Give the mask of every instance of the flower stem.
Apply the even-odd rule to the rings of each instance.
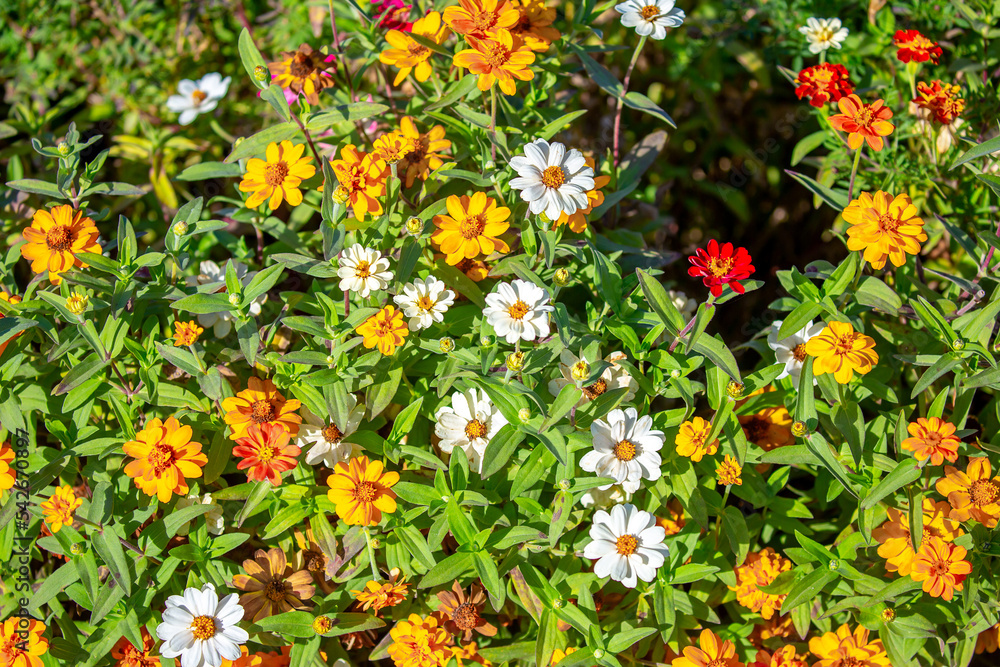
[[[858,170],[861,154],[863,150],[863,146],[858,148],[855,154],[855,157],[850,178],[848,197],[849,201],[853,201],[853,195],[856,176]]]
[[[491,119],[490,126],[491,148],[491,159],[495,165],[496,159],[496,108],[497,104],[496,95],[496,90],[495,86],[491,86]]]
[[[363,531],[365,536],[373,579],[376,583],[380,578],[376,564],[375,554],[372,542],[370,531],[368,526],[364,526]]]
[[[646,40],[647,36],[642,36],[637,45],[623,81],[623,85],[620,98],[618,100],[615,118],[613,136],[613,156],[614,166],[617,168],[619,161],[620,131],[620,125],[624,102],[624,99],[628,90],[631,74],[637,61],[639,54]]]

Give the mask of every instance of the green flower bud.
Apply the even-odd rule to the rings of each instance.
[[[511,352],[506,359],[506,365],[509,370],[516,372],[521,371],[524,366],[525,354],[522,352]]]
[[[181,220],[174,224],[173,229],[174,234],[179,237],[185,235],[189,230],[189,224],[185,221]]]
[[[405,224],[405,228],[408,233],[413,236],[418,236],[422,233],[424,225],[423,221],[419,218],[414,216],[408,219]]]
[[[57,150],[61,156],[68,156],[71,152],[71,148],[65,141],[60,141],[57,146]]]
[[[958,338],[952,342],[952,346],[954,350],[958,351],[963,350],[966,344],[964,340],[960,338]]]
[[[804,422],[800,421],[794,421],[791,427],[791,431],[794,436],[799,437],[805,437],[808,433],[808,427]]]
[[[241,301],[241,295],[237,293],[229,294],[228,299],[229,303],[233,306],[238,306]]]
[[[518,412],[518,417],[523,423],[527,423],[531,417],[531,412],[529,408],[521,408]]]
[[[439,348],[442,353],[449,353],[455,349],[455,343],[453,339],[449,337],[444,337],[439,340]]]
[[[262,82],[266,79],[268,72],[267,68],[263,66],[259,65],[254,68],[253,73],[254,77],[257,81]]]
[[[734,380],[730,380],[727,385],[726,389],[727,393],[730,397],[735,399],[740,398],[743,394],[745,389],[745,385]]]
[[[568,270],[564,268],[559,268],[553,276],[553,281],[557,286],[561,287],[565,286],[569,283],[570,277]]]

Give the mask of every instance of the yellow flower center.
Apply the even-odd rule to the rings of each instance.
[[[468,601],[459,605],[452,614],[452,619],[458,628],[464,631],[471,630],[477,625],[478,619],[478,614],[474,605]]]
[[[660,15],[660,9],[655,5],[649,5],[642,7],[641,12],[642,19],[645,21],[652,21]]]
[[[815,40],[821,43],[824,42],[829,42],[833,37],[835,33],[832,28],[827,26],[828,27],[822,27],[814,33]]]
[[[636,553],[638,546],[638,541],[636,537],[632,535],[624,535],[617,538],[616,543],[616,547],[617,553],[623,556],[628,556]]]
[[[306,569],[312,573],[318,573],[324,570],[326,566],[326,557],[321,553],[311,551],[306,553],[305,563],[306,561]]]
[[[268,163],[265,165],[264,176],[265,183],[269,186],[276,187],[282,184],[289,173],[289,169],[287,163],[283,161],[273,163]]]
[[[885,233],[892,233],[896,232],[900,224],[900,220],[894,216],[888,213],[886,214],[879,215],[877,225],[880,232]]]
[[[275,416],[275,410],[270,401],[264,400],[259,400],[252,403],[250,416],[252,421],[258,424],[269,422],[273,420]]]
[[[706,667],[727,667],[727,661],[723,658],[718,658],[707,663]],[[846,667],[847,663],[842,661],[841,665]],[[854,660],[851,657],[850,660]]]
[[[624,461],[630,461],[634,459],[637,453],[635,445],[631,441],[624,439],[619,442],[614,446],[613,451],[614,456],[619,460]]]
[[[510,53],[504,45],[498,42],[492,42],[485,45],[485,50],[482,54],[482,57],[491,68],[499,68],[509,61]]]
[[[195,105],[198,106],[208,97],[207,93],[200,90],[196,90],[190,95]]]
[[[970,487],[970,494],[973,504],[979,507],[985,506],[995,502],[1000,492],[995,484],[986,480],[975,480]]]
[[[486,32],[493,28],[497,21],[498,17],[496,12],[480,12],[473,17],[473,23],[477,32],[485,33]]]
[[[288,66],[290,74],[294,77],[299,78],[305,78],[312,74],[315,69],[311,57],[302,53],[296,53],[291,60]]]
[[[477,419],[470,421],[465,428],[465,435],[471,440],[485,437],[487,433],[487,425]]]
[[[837,337],[834,340],[835,355],[845,355],[853,351],[853,343],[859,335],[857,332]]]
[[[511,318],[517,320],[521,319],[529,312],[530,308],[526,303],[519,299],[508,308],[508,313]]]
[[[196,639],[205,640],[212,638],[217,632],[214,618],[210,616],[196,616],[190,625],[193,635]]]
[[[471,240],[477,238],[483,234],[486,222],[484,213],[466,217],[460,224],[460,232],[464,239]]]
[[[874,119],[874,112],[871,106],[865,104],[854,116],[854,121],[862,128],[866,128],[870,127]]]
[[[726,276],[732,268],[734,264],[734,260],[732,257],[726,258],[718,257],[714,257],[709,260],[708,268],[711,274],[717,278],[720,278]]]
[[[361,261],[357,263],[355,269],[355,273],[356,277],[361,279],[365,279],[371,276],[371,264],[367,261]]]
[[[807,356],[805,343],[800,343],[793,348],[792,353],[794,359],[799,362],[803,362]]]
[[[942,437],[939,433],[934,431],[930,431],[923,437],[924,443],[927,447],[939,447],[942,441]]]
[[[431,311],[435,307],[436,303],[430,296],[424,295],[419,298],[415,303],[416,306],[419,310],[427,312]]]
[[[275,457],[277,450],[273,447],[269,445],[266,445],[258,449],[257,457],[260,462],[265,464],[269,462]]]
[[[603,379],[598,379],[596,382],[582,389],[583,393],[588,399],[592,400],[606,392],[607,388],[607,382]]]
[[[367,481],[361,481],[355,486],[354,495],[355,500],[366,503],[370,503],[376,498],[377,488],[373,482]]]
[[[543,171],[541,179],[543,184],[544,185],[549,188],[559,188],[566,182],[565,173],[561,166],[550,166]]]
[[[343,434],[337,426],[336,424],[331,423],[323,429],[322,434],[326,442],[333,444],[337,443],[343,438]]]
[[[168,468],[173,464],[174,458],[174,450],[166,444],[156,444],[153,448],[147,458],[148,463],[153,467],[155,475],[159,477]]]
[[[286,584],[282,581],[273,580],[265,586],[264,591],[267,598],[273,602],[279,602],[284,600],[286,591]]]
[[[66,251],[71,248],[73,241],[73,234],[70,226],[60,225],[55,225],[46,233],[46,242],[49,249],[53,251]]]

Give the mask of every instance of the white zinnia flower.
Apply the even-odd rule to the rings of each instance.
[[[634,493],[640,488],[640,480],[644,478],[653,481],[661,477],[661,459],[659,452],[665,441],[664,433],[652,428],[652,419],[648,416],[639,417],[635,407],[624,410],[616,409],[608,413],[608,422],[598,419],[591,423],[591,431],[594,449],[581,459],[580,465],[583,470],[596,473],[599,477],[611,477],[621,484],[625,492]],[[598,488],[608,489],[611,483]]]
[[[675,0],[628,0],[615,6],[615,10],[622,14],[621,22],[624,27],[635,27],[637,34],[644,36],[651,36],[656,40],[662,40],[666,35],[666,29],[679,27],[683,22],[686,16],[684,11],[675,7]]]
[[[379,251],[356,244],[345,250],[339,260],[338,276],[341,280],[339,286],[341,290],[355,292],[365,299],[375,290],[384,290],[393,278],[388,259],[383,257]]]
[[[767,341],[768,346],[775,352],[777,362],[785,365],[784,371],[778,375],[776,379],[791,377],[797,386],[797,384],[804,362],[807,356],[805,350],[807,341],[812,337],[820,334],[825,326],[822,322],[815,324],[810,320],[804,327],[790,336],[779,341],[777,337],[783,320],[777,320],[772,324]],[[815,376],[812,383],[816,384]]]
[[[213,261],[207,260],[200,263],[200,275],[186,277],[186,284],[190,286],[202,285],[221,282],[222,284],[216,293],[225,292],[225,267],[220,267]],[[228,310],[216,313],[199,314],[196,318],[202,327],[213,328],[213,333],[216,338],[224,338],[231,330],[234,317]],[[248,267],[240,262],[235,262],[234,267],[242,287],[247,287],[257,273],[248,271]],[[248,313],[252,316],[258,316],[261,311],[261,306],[266,300],[266,293],[254,300],[248,308]]]
[[[528,281],[517,279],[510,283],[498,283],[496,290],[485,297],[486,307],[483,312],[486,320],[494,329],[497,335],[505,338],[507,342],[512,344],[520,339],[530,341],[548,336],[550,331],[549,314],[555,308],[548,303],[549,295],[546,290]]]
[[[593,506],[599,509],[605,509],[614,505],[628,502],[631,498],[631,494],[626,492],[618,485],[613,485],[606,489],[594,488],[584,493],[580,502],[585,509]]]
[[[817,54],[830,48],[840,49],[842,43],[847,37],[849,33],[848,29],[843,28],[839,18],[825,19],[819,19],[812,17],[807,20],[807,25],[799,27],[799,32],[805,35],[809,45],[810,53]]]
[[[238,602],[238,594],[230,594],[220,600],[212,583],[206,583],[200,590],[192,587],[185,589],[183,595],[173,595],[167,598],[162,622],[156,629],[157,637],[163,642],[160,647],[161,654],[168,658],[180,657],[181,667],[220,667],[224,659],[235,661],[241,656],[240,645],[246,643],[249,637],[248,633],[236,625],[243,617],[244,609]]]
[[[568,151],[562,143],[550,143],[543,139],[537,139],[524,147],[524,155],[511,158],[510,165],[519,175],[511,180],[509,185],[520,192],[521,199],[529,203],[529,210],[534,214],[544,213],[549,220],[557,221],[562,213],[571,214],[588,206],[587,192],[595,187],[594,170],[588,166],[582,153],[574,148]]]
[[[649,583],[655,579],[657,569],[663,565],[669,553],[667,546],[663,543],[665,536],[664,528],[656,524],[656,519],[651,513],[637,509],[634,505],[624,504],[613,507],[610,512],[599,510],[594,513],[594,521],[589,534],[593,541],[586,545],[584,552],[585,558],[598,559],[593,571],[600,578],[609,577],[628,588],[635,588],[639,579]]]
[[[681,291],[668,290],[668,296],[681,315],[686,323],[696,314],[698,302]]]
[[[624,388],[628,389],[622,401],[627,402],[633,399],[639,385],[624,368],[615,362],[627,358],[623,352],[614,352],[604,358],[611,364],[594,383],[581,388],[581,397],[577,404],[578,407],[609,391]],[[588,361],[581,356],[574,355],[568,348],[561,351],[559,369],[562,376],[548,381],[548,391],[556,397],[566,385],[576,385],[589,377],[590,370]]]
[[[231,77],[222,78],[220,73],[211,73],[196,81],[185,79],[178,84],[178,95],[172,95],[166,100],[166,105],[169,110],[180,115],[178,122],[182,125],[190,124],[199,114],[209,112],[215,109],[219,101],[224,98],[230,85]]]
[[[343,439],[354,433],[362,421],[365,411],[364,404],[359,405],[356,397],[352,394],[348,394],[348,415],[344,424],[337,424],[332,420],[326,420],[314,414],[307,408],[303,407],[302,412],[303,420],[296,438],[296,445],[304,450],[311,445],[305,459],[306,463],[313,465],[323,464],[332,470],[338,462],[345,462],[364,453],[360,445],[343,442]]]
[[[409,318],[408,327],[411,332],[430,327],[435,322],[442,322],[444,314],[454,302],[455,293],[447,289],[445,283],[433,276],[426,279],[417,279],[403,287],[403,293],[393,298],[394,302],[400,307],[404,315]]]
[[[215,535],[219,535],[223,533],[225,528],[225,524],[223,516],[223,508],[212,498],[211,494],[200,495],[200,494],[193,493],[183,497],[179,498],[174,509],[181,509],[195,505],[209,505],[213,508],[203,515],[205,519],[208,532]],[[189,534],[190,529],[190,523],[186,523],[177,530],[176,534],[181,536]]]
[[[456,446],[464,450],[472,468],[478,473],[482,473],[482,461],[488,442],[508,422],[490,400],[484,391],[473,389],[452,394],[451,406],[443,405],[435,414],[436,421],[435,434],[441,438],[439,445],[442,451],[450,454]]]

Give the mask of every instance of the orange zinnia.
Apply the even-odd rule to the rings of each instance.
[[[120,638],[111,651],[111,657],[117,660],[116,667],[160,667],[160,660],[154,653],[155,641],[146,628],[141,626],[141,634],[142,644],[141,648],[134,645],[125,637]]]
[[[281,484],[281,473],[295,468],[297,464],[296,457],[302,452],[298,446],[289,444],[291,435],[280,424],[264,423],[259,426],[255,424],[251,424],[243,437],[237,439],[232,455],[242,459],[237,466],[237,470],[247,470],[247,481],[267,481],[276,486]]]
[[[363,611],[373,610],[376,616],[381,609],[394,607],[407,598],[409,584],[405,583],[403,579],[399,577],[399,571],[395,570],[391,580],[384,582],[368,581],[363,590],[351,590],[352,594],[358,602]]]
[[[447,7],[444,11],[443,19],[454,31],[467,37],[482,38],[494,35],[498,31],[502,29],[511,29],[518,24],[521,16],[508,0],[463,0],[459,0],[459,5]]]
[[[378,198],[385,195],[385,181],[390,168],[384,163],[357,149],[353,144],[347,144],[341,148],[339,160],[331,160],[331,166],[339,184],[338,191],[343,190],[340,196],[351,208],[356,219],[361,222],[367,213],[376,216],[381,215],[383,208]]]
[[[710,422],[696,416],[690,421],[686,421],[681,424],[675,443],[677,453],[698,463],[706,454],[713,455],[717,452],[719,444],[718,437],[710,443],[705,442],[711,431],[712,426]]]
[[[762,409],[754,415],[742,415],[738,417],[739,422],[748,441],[752,442],[766,451],[796,444],[791,432],[792,419],[785,406],[775,406]]]
[[[902,576],[909,576],[916,555],[911,538],[908,513],[889,507],[887,511],[888,520],[873,530],[872,535],[880,544],[877,551],[878,555],[886,560],[886,569],[890,572],[897,572]],[[921,543],[933,536],[949,542],[963,534],[958,522],[947,517],[950,509],[949,503],[925,498],[922,504],[922,518],[923,532],[921,538]]]
[[[884,101],[880,99],[871,104],[865,104],[855,93],[839,99],[838,104],[841,114],[830,117],[830,122],[835,128],[848,133],[848,144],[850,149],[857,150],[866,141],[873,151],[880,151],[884,144],[882,137],[891,135],[895,127],[889,120],[893,115],[892,111],[884,105]]]
[[[759,612],[763,618],[770,619],[780,608],[787,596],[783,594],[771,594],[761,591],[759,587],[771,585],[781,573],[792,569],[792,562],[768,547],[759,552],[748,554],[746,561],[734,570],[738,585],[728,588],[736,593],[738,603],[754,612]]]
[[[180,424],[174,416],[164,422],[157,418],[151,419],[143,430],[136,434],[136,439],[123,444],[123,453],[136,459],[125,466],[125,474],[134,479],[137,487],[149,496],[156,495],[160,502],[168,502],[173,494],[185,495],[190,491],[185,479],[202,477],[202,469],[207,463],[207,457],[202,451],[202,444],[191,441],[192,431],[190,426]]]
[[[280,426],[294,436],[298,433],[302,418],[294,412],[302,406],[298,400],[286,400],[270,379],[262,380],[256,377],[251,377],[248,382],[248,388],[235,396],[223,400],[222,408],[226,413],[224,417],[225,421],[231,428],[230,439],[236,440],[245,436],[252,425],[274,424]]]
[[[845,667],[849,664],[853,667],[893,667],[880,639],[869,643],[869,630],[860,626],[852,633],[848,625],[844,624],[835,632],[828,632],[819,637],[813,637],[809,642],[810,653],[821,659],[812,667]]]
[[[552,43],[560,39],[560,32],[551,26],[558,16],[555,7],[548,7],[544,0],[514,0],[513,5],[519,14],[519,20],[510,30],[514,34],[522,38],[532,51],[546,51]]]
[[[411,187],[416,179],[426,180],[432,171],[438,169],[449,156],[441,152],[451,149],[451,141],[447,139],[444,127],[436,124],[428,133],[420,133],[416,126],[412,117],[404,116],[400,121],[400,132],[411,141],[412,148],[404,157],[398,168],[401,177],[405,174],[406,188]]]
[[[39,209],[34,213],[31,226],[24,230],[22,234],[26,242],[20,249],[22,257],[31,262],[31,270],[38,275],[48,270],[48,278],[52,284],[58,285],[63,281],[60,274],[73,268],[85,268],[89,265],[77,258],[76,253],[88,252],[102,254],[101,246],[97,243],[99,232],[92,219],[84,215],[84,211],[75,211],[71,205],[54,206],[49,212]]]
[[[737,659],[735,647],[731,641],[721,641],[711,630],[705,629],[700,634],[698,647],[688,646],[683,649],[683,657],[675,658],[672,662],[672,667],[743,667],[743,663]]]
[[[34,619],[13,616],[0,623],[0,666],[5,667],[42,667],[43,663],[41,658],[49,649],[49,642],[43,635],[46,629],[45,624]]]
[[[923,582],[922,589],[934,597],[939,597],[946,601],[951,601],[954,592],[963,590],[963,581],[972,571],[971,563],[965,560],[967,550],[959,545],[948,543],[936,537],[932,537],[922,544],[914,561],[911,577],[914,581]]]
[[[336,514],[348,525],[376,525],[381,521],[382,512],[395,513],[397,506],[396,495],[390,488],[399,481],[399,473],[384,470],[384,465],[379,461],[371,461],[365,456],[350,459],[349,463],[341,462],[337,464],[332,475],[327,478],[329,500],[336,505]]]
[[[467,36],[471,49],[462,50],[453,57],[453,65],[465,68],[478,75],[477,87],[482,91],[488,90],[498,81],[502,92],[507,95],[514,95],[516,91],[516,80],[527,81],[534,78],[534,74],[528,67],[535,59],[535,55],[520,38],[516,38],[507,30],[502,30],[483,39]]]
[[[803,656],[797,656],[793,645],[786,645],[772,654],[764,650],[758,650],[754,662],[749,664],[748,667],[808,667],[808,664]]]
[[[11,295],[4,291],[0,291],[0,300],[1,300],[11,305],[16,305],[21,302],[21,298],[16,295]],[[5,341],[0,344],[0,357],[3,354],[8,344],[20,336],[21,332],[15,334]],[[0,311],[0,321],[6,316]]]
[[[965,474],[951,466],[944,466],[945,477],[936,481],[936,490],[947,497],[952,508],[950,518],[960,521],[974,520],[991,529],[996,526],[1000,517],[1000,477],[993,477],[990,462],[986,457],[970,458]]]
[[[955,435],[956,429],[954,425],[936,417],[927,418],[918,418],[916,422],[909,423],[907,429],[911,437],[905,439],[901,444],[903,449],[912,452],[917,460],[922,461],[929,458],[932,465],[941,465],[945,459],[951,462],[957,461],[957,449],[962,441]]]

